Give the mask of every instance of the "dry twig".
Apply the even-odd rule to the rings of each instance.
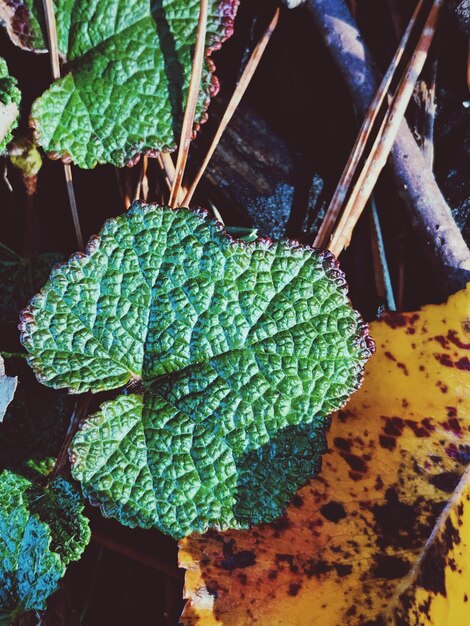
[[[327,247],[330,237],[351,184],[357,167],[368,142],[382,106],[386,98],[394,75],[409,43],[411,34],[423,6],[425,0],[420,0],[411,19],[388,69],[372,101],[342,175],[326,213],[325,217],[315,239],[314,246],[321,248]]]
[[[183,206],[189,206],[198,185],[216,149],[225,130],[237,108],[250,83],[279,20],[280,10],[278,8],[266,30],[255,48],[248,61],[239,80],[220,123],[204,160],[196,175],[194,180],[189,188],[183,201]]]
[[[169,202],[169,206],[173,209],[177,204],[178,194],[182,184],[184,173],[189,151],[190,144],[193,134],[194,121],[200,86],[203,66],[206,41],[207,20],[208,12],[208,0],[201,0],[198,27],[190,84],[188,91],[185,111],[183,121],[181,135],[176,166],[176,175],[173,181]]]
[[[43,0],[44,11],[45,15],[50,55],[52,73],[54,80],[59,79],[61,74],[60,69],[60,65],[56,23],[54,11],[53,0]],[[71,165],[67,163],[63,164],[67,190],[78,246],[82,251],[84,248],[84,242],[79,219],[75,194],[74,190]]]
[[[390,161],[399,194],[403,200],[420,243],[423,247],[435,272],[436,280],[441,286],[442,294],[448,294],[465,286],[470,277],[470,252],[453,218],[450,210],[405,120],[403,120],[397,134]],[[375,64],[367,48],[344,0],[308,0],[307,9],[318,27],[359,111],[365,115],[376,91],[378,83]]]
[[[423,27],[418,42],[389,106],[386,116],[380,127],[372,148],[353,188],[342,215],[328,246],[331,251],[337,255],[349,244],[353,229],[359,218],[385,164],[394,142],[401,122],[404,116],[413,92],[415,85],[424,66],[437,25],[439,14],[445,0],[434,0],[431,9]],[[373,115],[373,108],[368,112]]]

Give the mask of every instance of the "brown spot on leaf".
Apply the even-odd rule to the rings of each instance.
[[[375,563],[374,574],[379,578],[383,578],[391,580],[395,579],[402,578],[407,574],[411,566],[410,562],[402,558],[396,556],[382,555],[377,555]]]
[[[288,594],[291,596],[296,596],[298,593],[301,587],[301,585],[297,583],[291,583],[289,586],[288,590]]]
[[[433,356],[440,364],[446,367],[453,367],[453,362],[449,355],[445,353],[440,353],[442,354],[435,353]]]
[[[435,336],[434,339],[436,341],[440,344],[443,349],[448,349],[449,345],[448,341],[447,340],[444,336],[440,335],[439,336]]]
[[[232,539],[223,543],[223,559],[220,564],[221,569],[231,570],[249,567],[255,564],[256,560],[256,554],[251,550],[243,550],[238,552],[234,550],[235,541]]]
[[[341,437],[335,437],[333,441],[334,446],[342,450],[348,452],[350,451],[352,445],[351,441]]]
[[[379,435],[379,442],[381,447],[385,449],[392,450],[396,447],[396,439],[393,437],[383,435]]]
[[[429,482],[434,486],[439,489],[447,493],[452,493],[455,489],[460,479],[460,475],[455,472],[447,471],[429,478]]]
[[[464,342],[459,338],[457,332],[454,330],[449,330],[447,334],[447,339],[459,348],[465,350],[470,350],[470,343]]]
[[[320,513],[328,520],[337,523],[342,519],[346,517],[346,512],[342,504],[335,501],[331,501],[320,508]]]
[[[345,453],[341,453],[342,458],[346,461],[353,471],[356,472],[367,473],[367,465],[363,458],[353,454]]]
[[[465,371],[470,371],[470,360],[466,357],[462,357],[456,362],[455,363],[455,367],[460,370]]]

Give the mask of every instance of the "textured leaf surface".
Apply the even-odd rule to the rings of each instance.
[[[79,558],[90,537],[87,520],[83,515],[78,495],[67,482],[60,478],[53,482],[47,491],[35,487],[28,479],[9,471],[3,471],[0,475],[0,579],[2,584],[0,588],[0,618],[7,623],[14,616],[24,611],[44,609],[47,597],[55,591],[68,563],[72,560]]]
[[[5,371],[4,360],[0,355],[0,422],[2,422],[6,412],[9,405],[13,399],[17,385],[18,381],[16,377],[6,376]]]
[[[192,67],[192,52],[195,45],[200,4],[200,0],[103,0],[98,3],[94,0],[55,0],[59,52],[67,62],[68,72],[33,104],[31,117],[40,143],[46,151],[71,160],[81,167],[90,168],[99,163],[112,163],[120,167],[136,159],[142,152],[153,153],[173,148],[178,139]],[[208,54],[231,35],[238,0],[209,0],[209,13],[207,37]],[[7,21],[9,31],[15,41],[43,47],[42,38],[38,32],[40,8],[26,2],[21,12],[9,10]],[[218,84],[212,75],[213,63],[206,59],[196,115],[196,123],[203,121],[210,96],[217,92]],[[22,23],[28,37],[14,36],[19,29],[18,22]]]
[[[21,94],[18,88],[16,79],[9,75],[7,65],[4,59],[0,57],[0,154],[4,152],[7,145],[12,139],[12,130],[16,127],[19,114],[19,106],[21,99]]]
[[[367,365],[364,384],[343,411],[333,416],[328,438],[330,450],[324,457],[320,475],[297,493],[283,518],[276,523],[248,530],[192,536],[181,543],[180,560],[186,571],[186,593],[189,600],[183,617],[184,624],[242,626],[248,624],[268,626],[383,626],[390,623],[399,626],[454,626],[469,622],[470,608],[462,587],[468,587],[468,521],[468,502],[463,495],[451,496],[470,461],[470,287],[450,298],[446,304],[427,306],[415,313],[386,315],[383,320],[370,324],[378,349]],[[451,528],[440,514],[451,498]],[[419,589],[413,590],[413,567],[420,568]],[[428,622],[416,613],[416,606],[430,608]],[[409,599],[395,598],[409,586]],[[450,534],[441,547],[447,529]],[[461,582],[455,581],[462,569]],[[430,540],[432,548],[424,552]]]
[[[76,392],[111,389],[130,383],[132,392],[104,405],[75,437],[72,454],[74,475],[94,502],[125,524],[159,528],[177,537],[209,526],[242,527],[278,516],[294,493],[318,468],[328,415],[343,403],[360,382],[364,363],[370,353],[370,342],[360,316],[349,306],[343,277],[332,257],[294,243],[240,242],[227,237],[218,223],[188,209],[172,210],[136,205],[130,212],[106,223],[99,238],[91,239],[86,255],[78,255],[52,273],[49,283],[22,314],[22,339],[39,380],[54,387],[67,387]]]

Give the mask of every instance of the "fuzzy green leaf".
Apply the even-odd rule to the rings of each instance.
[[[82,512],[83,507],[75,490],[64,479],[56,479],[47,490],[41,489],[24,477],[9,471],[3,471],[0,475],[0,582],[0,619],[7,623],[16,615],[24,611],[44,609],[47,598],[55,591],[68,563],[80,557],[90,538],[88,523]]]
[[[359,383],[371,347],[360,316],[350,307],[343,277],[331,256],[291,242],[272,243],[263,239],[249,243],[233,240],[202,213],[137,205],[125,215],[107,222],[98,238],[91,239],[86,255],[73,256],[67,264],[53,271],[49,283],[22,314],[22,339],[37,377],[49,386],[66,387],[75,392],[107,390],[131,383],[131,392],[103,405],[76,436],[73,445],[74,474],[92,501],[101,504],[104,512],[131,526],[156,527],[177,537],[209,527],[243,527],[278,517],[299,486],[318,470],[328,415],[343,404]]]
[[[139,154],[173,149],[179,136],[192,67],[192,54],[196,39],[200,0],[102,0],[98,3],[94,0],[54,0],[59,52],[66,61],[64,76],[56,82],[33,104],[31,117],[40,145],[48,152],[71,160],[81,167],[92,168],[98,163],[110,163],[121,166],[138,159]],[[43,41],[37,29],[41,20],[40,0],[34,3],[19,0],[23,11],[3,8],[8,30],[15,42],[22,44],[28,43],[42,49]],[[207,43],[208,52],[218,47],[232,32],[237,0],[209,0]],[[196,125],[203,120],[210,96],[216,92],[218,83],[212,75],[213,65],[207,58],[204,68],[196,116]],[[15,36],[20,20],[28,37]]]
[[[19,107],[21,100],[21,93],[18,88],[16,79],[9,75],[7,65],[4,59],[0,57],[0,155],[5,151],[6,147],[12,138],[12,132],[17,125],[19,114]]]

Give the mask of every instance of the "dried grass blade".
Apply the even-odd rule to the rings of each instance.
[[[227,107],[203,162],[183,201],[183,206],[189,206],[198,185],[217,147],[224,132],[244,95],[259,64],[271,37],[279,21],[280,9],[277,8],[271,21],[251,55],[245,67]]]
[[[169,206],[174,209],[177,204],[178,194],[181,187],[185,168],[188,156],[189,148],[193,133],[194,121],[201,80],[205,53],[208,9],[208,0],[201,0],[197,35],[190,84],[188,91],[187,100],[183,121],[179,148],[176,167],[176,175],[173,181],[172,187],[170,195]]]
[[[52,73],[54,80],[59,79],[61,74],[60,69],[60,64],[56,23],[54,9],[53,0],[43,0],[43,4],[46,22]],[[78,214],[77,204],[73,184],[72,170],[70,164],[65,163],[63,164],[69,202],[78,246],[82,251],[84,248],[84,242]]]
[[[412,56],[401,79],[383,122],[362,170],[348,200],[328,248],[333,254],[338,255],[348,245],[354,228],[385,164],[414,90],[415,85],[424,66],[437,26],[439,14],[445,0],[434,0],[418,41]]]
[[[426,0],[420,0],[417,5],[390,65],[372,101],[353,148],[342,174],[339,182],[326,213],[325,217],[314,241],[314,247],[323,248],[327,246],[357,168],[370,137],[379,113],[387,95],[394,75],[409,43],[411,34]]]

